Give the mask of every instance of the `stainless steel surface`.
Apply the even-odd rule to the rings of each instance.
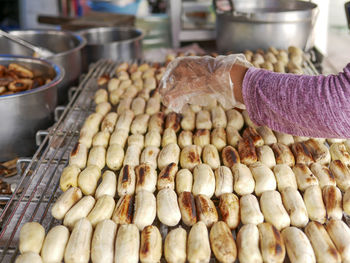
[[[108,73],[113,73],[116,64],[106,61],[101,61],[96,64],[81,83],[57,123],[52,127],[35,154],[33,158],[20,177],[17,188],[9,201],[3,210],[0,216],[1,229],[0,234],[0,262],[14,262],[18,252],[18,242],[19,230],[24,223],[34,220],[43,224],[47,231],[52,225],[58,222],[51,217],[50,208],[60,193],[59,188],[59,180],[62,170],[66,165],[68,161],[69,153],[78,139],[79,135],[79,130],[88,114],[94,111],[92,97],[98,86],[96,82],[98,76]]]
[[[22,39],[35,45],[41,46],[50,50],[57,54],[48,58],[48,60],[64,68],[66,74],[58,93],[59,101],[58,99],[59,104],[63,104],[67,102],[67,94],[68,88],[76,83],[80,75],[83,71],[82,58],[82,50],[86,43],[85,39],[80,36],[79,35],[64,31],[52,30],[25,30],[21,31],[11,31],[10,33]],[[4,37],[0,37],[0,53],[5,54],[32,56],[32,52],[31,50],[9,40]]]
[[[0,130],[0,161],[9,160],[21,156],[31,156],[35,150],[35,134],[37,130],[46,128],[53,123],[53,114],[54,110],[57,105],[57,90],[64,76],[64,71],[56,65],[43,60],[25,57],[19,57],[5,56],[0,58],[0,65],[7,65],[14,62],[24,66],[32,70],[35,75],[40,75],[53,79],[50,83],[35,89],[10,95],[0,96],[0,123],[3,124]]]
[[[138,29],[131,28],[113,27],[101,27],[99,28],[94,28],[80,31],[80,35],[84,37],[87,41],[86,49],[85,47],[84,52],[84,57],[86,57],[88,63],[95,62],[101,58],[117,60],[123,60],[142,59],[142,41],[144,36],[142,31]]]
[[[11,40],[12,41],[32,50],[33,50],[34,53],[36,53],[35,55],[41,58],[46,58],[55,55],[55,54],[47,49],[42,47],[36,46],[15,36],[8,33],[6,31],[0,30],[0,35],[5,37]]]
[[[317,7],[314,3],[300,1],[258,0],[247,1],[239,0],[234,0],[235,11],[231,12],[217,12],[216,33],[216,41],[218,50],[222,53],[230,51],[237,52],[241,52],[246,49],[255,50],[259,48],[266,49],[271,46],[281,49],[285,49],[292,45],[305,49],[311,47],[312,43],[309,41],[317,15]]]
[[[68,105],[58,121],[49,132],[38,149],[33,158],[22,174],[16,190],[4,209],[0,216],[0,223],[2,227],[0,233],[0,262],[13,262],[18,254],[18,241],[19,231],[23,224],[30,221],[35,221],[41,223],[45,228],[46,232],[53,226],[60,223],[51,216],[50,208],[54,202],[61,193],[59,189],[59,181],[62,170],[68,163],[69,154],[78,140],[79,136],[79,130],[87,116],[94,111],[93,102],[92,98],[98,87],[97,80],[99,76],[113,73],[118,63],[103,60],[96,63],[89,72],[77,89]],[[319,74],[311,68],[308,60],[306,60],[304,65],[306,73],[315,74]],[[167,233],[168,228],[156,221],[163,236]],[[213,256],[210,262],[217,262]],[[163,258],[161,262],[166,262]]]

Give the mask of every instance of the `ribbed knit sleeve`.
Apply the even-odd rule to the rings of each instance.
[[[350,138],[350,64],[348,64],[342,73],[336,75],[322,76],[324,75],[313,76],[276,73],[261,69],[249,68],[243,81],[242,91],[245,104],[250,117],[257,125],[266,125],[274,130],[295,135],[315,137],[334,138]]]

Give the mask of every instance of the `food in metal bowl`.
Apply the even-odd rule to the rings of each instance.
[[[43,76],[42,74],[34,72],[26,67],[16,63],[10,63],[7,67],[3,65],[0,65],[0,96],[4,95],[8,95],[24,91],[33,89],[49,83],[51,79]]]

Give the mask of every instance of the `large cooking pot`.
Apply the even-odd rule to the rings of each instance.
[[[18,30],[9,32],[31,43],[48,49],[58,54],[46,59],[64,68],[65,72],[65,76],[58,91],[58,100],[59,104],[63,104],[67,102],[67,92],[70,86],[76,84],[77,81],[82,72],[82,49],[86,44],[86,40],[80,36],[66,31],[50,30]],[[33,52],[29,49],[9,40],[4,37],[0,37],[0,53],[5,54],[29,56],[32,56]]]
[[[142,41],[144,36],[143,32],[139,29],[132,28],[114,27],[101,27],[97,28],[93,28],[80,31],[80,35],[87,40],[87,44],[84,50],[84,58],[87,58],[87,63],[91,63],[103,58],[115,60],[123,60],[125,61],[142,58]]]
[[[52,81],[45,85],[34,89],[9,95],[0,96],[0,122],[2,126],[0,129],[0,161],[12,159],[19,156],[23,157],[30,156],[35,152],[35,135],[38,130],[48,128],[53,122],[53,114],[54,110],[57,105],[57,90],[63,79],[64,75],[64,70],[60,67],[50,62],[44,60],[28,57],[6,56],[0,56],[0,65],[7,65],[11,63],[17,63],[24,66],[33,71],[35,76],[51,77]]]
[[[234,11],[223,12],[217,11],[216,34],[216,41],[218,50],[223,53],[228,51],[241,52],[246,49],[255,50],[259,48],[266,49],[271,46],[281,49],[285,49],[292,45],[305,49],[311,47],[313,43],[309,40],[312,33],[313,26],[317,16],[317,5],[309,2],[299,1],[261,0],[232,0]]]

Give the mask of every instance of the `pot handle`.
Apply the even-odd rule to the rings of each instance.
[[[347,21],[349,29],[350,29],[350,1],[349,1],[344,4],[346,16],[347,17]]]
[[[309,46],[311,45],[312,38],[314,37],[315,26],[317,19],[317,18],[319,14],[319,7],[316,7],[315,10],[315,12],[312,19],[311,24],[311,28],[312,32],[309,35],[305,45],[305,50],[307,50],[313,47]]]

